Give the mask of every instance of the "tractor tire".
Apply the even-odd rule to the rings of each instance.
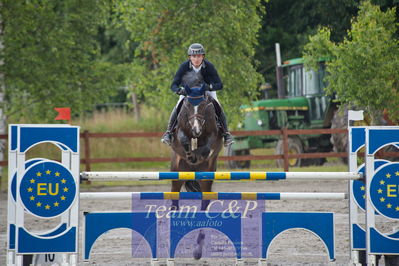
[[[247,160],[249,161],[226,161],[226,166],[230,169],[240,169],[249,168],[250,166],[251,161]],[[236,151],[232,149],[232,145],[229,145],[229,146],[225,148],[225,156],[247,155],[251,154],[250,153],[250,151],[246,149],[247,150],[242,150]]]
[[[335,113],[331,122],[331,128],[345,129],[347,128],[348,114],[347,116],[348,111],[348,107],[345,105],[341,105],[341,106]],[[333,146],[333,151],[336,152],[347,152],[348,143],[348,139],[347,135],[343,134],[332,134],[330,140]],[[348,161],[346,157],[342,157],[341,159],[343,163],[347,164]]]
[[[298,154],[303,153],[303,145],[301,141],[298,137],[289,137],[288,140],[288,148],[289,154]],[[289,167],[298,167],[303,166],[304,160],[305,159],[297,158],[291,158],[293,159],[289,159]],[[283,140],[279,140],[277,143],[275,150],[275,154],[284,154]],[[284,160],[282,159],[278,159],[280,160],[276,160],[276,166],[280,168],[284,168]]]

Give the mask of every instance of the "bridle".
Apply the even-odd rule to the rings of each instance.
[[[188,120],[194,119],[192,118],[197,118],[201,120],[205,120],[205,119],[204,115],[198,114],[194,114],[190,116],[189,115]]]

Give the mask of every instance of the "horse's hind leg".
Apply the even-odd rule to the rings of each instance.
[[[184,181],[179,180],[177,181],[172,181],[171,192],[180,192],[182,186],[184,182]],[[178,210],[179,208],[179,201],[177,200],[172,200],[172,204],[171,208],[174,210]]]
[[[202,181],[200,182],[201,192],[210,192],[212,191],[212,187],[213,181],[211,180],[207,180],[209,181]],[[202,200],[201,205],[201,209],[202,211],[206,210],[210,202],[210,200]]]

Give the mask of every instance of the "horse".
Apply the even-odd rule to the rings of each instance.
[[[207,171],[215,172],[217,168],[217,158],[223,146],[223,137],[217,121],[215,107],[219,105],[211,96],[207,95],[203,85],[203,80],[200,73],[188,72],[183,78],[187,95],[184,99],[179,102],[177,108],[180,109],[177,119],[177,125],[173,131],[172,148],[171,171],[188,171],[192,172]],[[184,182],[187,191],[198,192],[212,192],[213,180],[189,181],[178,180],[172,182],[171,192],[180,192],[181,188]],[[201,258],[204,244],[205,232],[201,229],[197,237],[196,246],[193,251],[193,257],[197,260]],[[201,203],[201,210],[206,210],[209,204],[210,200],[203,200]],[[172,209],[179,210],[179,205],[178,200],[172,200]]]
[[[217,122],[214,104],[215,99],[207,95],[203,85],[203,80],[201,74],[193,71],[187,73],[183,78],[183,84],[185,84],[187,95],[184,99],[179,102],[178,107],[180,111],[177,118],[177,124],[173,132],[171,168],[171,172],[180,171],[200,172],[207,171],[216,171],[217,167],[217,160],[219,153],[223,146],[223,140],[222,133]],[[187,191],[202,192],[211,192],[213,180],[189,181],[178,180],[172,182],[171,192],[180,192],[181,188],[184,182]],[[209,200],[204,200],[201,204],[201,210],[205,210],[209,204]],[[178,200],[172,201],[172,207],[178,210]]]

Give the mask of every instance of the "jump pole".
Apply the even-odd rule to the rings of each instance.
[[[99,199],[129,200],[133,198],[140,200],[330,200],[338,200],[347,199],[348,195],[345,193],[327,193],[319,192],[321,193],[295,192],[282,192],[280,193],[268,192],[197,192],[80,192],[80,200]]]
[[[97,181],[105,181],[148,180],[267,180],[344,180],[359,180],[363,178],[362,173],[350,172],[82,172],[81,175],[82,180]]]

